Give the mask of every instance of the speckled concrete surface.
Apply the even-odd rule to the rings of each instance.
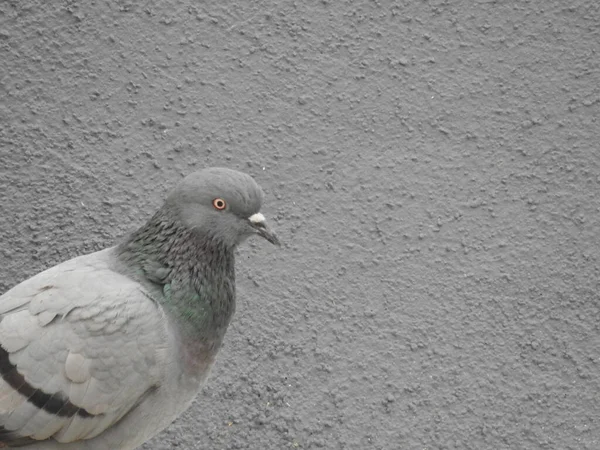
[[[419,1],[220,2],[216,1],[5,1],[0,2],[0,291],[63,259],[105,247],[144,221],[181,176],[206,165],[225,165],[252,173],[268,192],[265,210],[286,243],[280,252],[259,241],[241,249],[238,261],[239,309],[212,377],[190,411],[143,449],[578,449],[600,449],[600,303],[599,298],[600,220],[600,3],[589,1],[534,0],[517,2]]]

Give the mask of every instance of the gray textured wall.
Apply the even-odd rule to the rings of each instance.
[[[239,307],[213,375],[189,413],[144,449],[600,449],[599,211],[600,175],[600,7],[597,1],[314,1],[76,1],[2,0],[0,4],[0,291],[63,259],[108,246],[145,220],[182,175],[208,165],[223,165],[251,172],[268,192],[265,210],[286,243],[280,252],[259,241],[242,248],[238,262]]]

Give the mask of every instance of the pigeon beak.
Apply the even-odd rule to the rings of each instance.
[[[282,246],[279,240],[274,232],[266,223],[265,217],[260,213],[255,213],[248,219],[255,230],[256,234],[264,238],[268,241],[277,246]]]

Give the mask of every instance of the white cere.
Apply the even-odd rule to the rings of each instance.
[[[249,217],[249,221],[253,223],[260,223],[265,221],[265,218],[263,214],[261,213],[256,213]]]

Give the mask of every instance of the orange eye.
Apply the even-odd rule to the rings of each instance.
[[[218,210],[222,210],[226,208],[226,201],[220,198],[217,198],[212,201],[214,208]]]

